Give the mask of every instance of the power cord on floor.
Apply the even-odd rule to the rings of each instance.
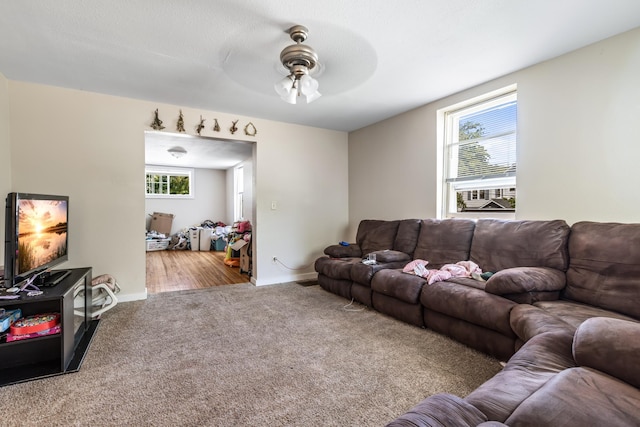
[[[285,268],[289,270],[295,271],[298,270],[305,270],[310,268],[313,264],[313,262],[305,266],[294,268],[290,267],[285,264],[279,259],[277,257],[273,257],[273,262],[279,264]]]
[[[354,303],[354,299],[352,298],[350,303],[344,306],[343,305],[343,310],[351,312],[359,312],[364,311],[366,307],[362,306],[364,307],[358,309],[354,308],[352,308]]]

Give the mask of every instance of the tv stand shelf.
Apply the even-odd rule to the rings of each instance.
[[[61,332],[58,334],[10,342],[0,342],[0,386],[71,372],[79,370],[100,320],[92,320],[92,291],[91,286],[92,268],[69,269],[70,273],[57,286],[42,288],[43,295],[31,297],[22,294],[19,300],[0,300],[0,307],[10,310],[20,308],[24,317],[36,314],[56,312],[61,314]]]

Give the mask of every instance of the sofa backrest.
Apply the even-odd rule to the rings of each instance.
[[[470,259],[479,265],[484,272],[495,272],[509,268],[518,267],[547,267],[566,271],[568,266],[568,251],[567,246],[570,228],[566,222],[562,220],[537,221],[529,220],[512,220],[478,219],[471,244]]]
[[[563,296],[569,299],[605,309],[614,311],[640,319],[640,305],[637,300],[640,293],[640,224],[601,223],[591,222],[578,222],[572,226],[568,246],[570,258],[569,268],[567,272],[567,284]]]
[[[459,261],[468,260],[470,247],[475,225],[475,221],[467,219],[426,219],[421,221],[419,236],[413,256],[414,259],[420,259],[429,261],[428,268],[439,268],[448,263],[455,263]]]
[[[356,235],[356,243],[360,246],[363,255],[380,250],[393,249],[400,221],[372,220],[369,219],[360,221]]]
[[[406,253],[412,256],[415,250],[419,235],[421,221],[417,219],[405,219],[400,221],[393,247],[394,250]]]

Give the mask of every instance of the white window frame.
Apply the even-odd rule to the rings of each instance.
[[[193,199],[195,196],[195,174],[193,168],[180,168],[161,166],[145,165],[145,190],[146,198],[160,198],[183,199]],[[152,174],[168,176],[188,176],[189,180],[189,194],[184,195],[178,194],[163,194],[147,193],[147,175]]]
[[[244,220],[244,166],[242,165],[234,168],[234,215],[235,221],[239,221]]]
[[[452,140],[457,143],[459,132],[459,121],[449,119],[459,112],[464,110],[464,115],[470,114],[475,110],[479,111],[513,100],[517,101],[517,85],[511,85],[506,87],[442,109],[437,111],[437,120],[438,156],[440,160],[438,164],[438,212],[440,218],[452,218],[456,217],[469,218],[481,218],[486,217],[508,219],[515,219],[515,211],[501,212],[496,211],[482,212],[457,212],[457,206],[456,191],[493,190],[497,188],[516,187],[516,175],[462,181],[447,182],[452,162],[449,161],[449,145]]]

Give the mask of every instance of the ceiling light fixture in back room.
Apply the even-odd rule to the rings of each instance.
[[[183,156],[187,154],[187,150],[182,147],[178,146],[176,146],[167,150],[172,156],[178,159],[182,158]]]
[[[308,29],[301,25],[295,25],[287,31],[296,44],[288,46],[281,51],[280,60],[283,66],[289,70],[290,74],[280,81],[275,84],[275,89],[282,99],[288,103],[295,104],[299,98],[304,99],[308,104],[321,96],[318,90],[319,84],[310,74],[318,64],[318,56],[312,47],[301,43],[307,39],[308,33]]]

